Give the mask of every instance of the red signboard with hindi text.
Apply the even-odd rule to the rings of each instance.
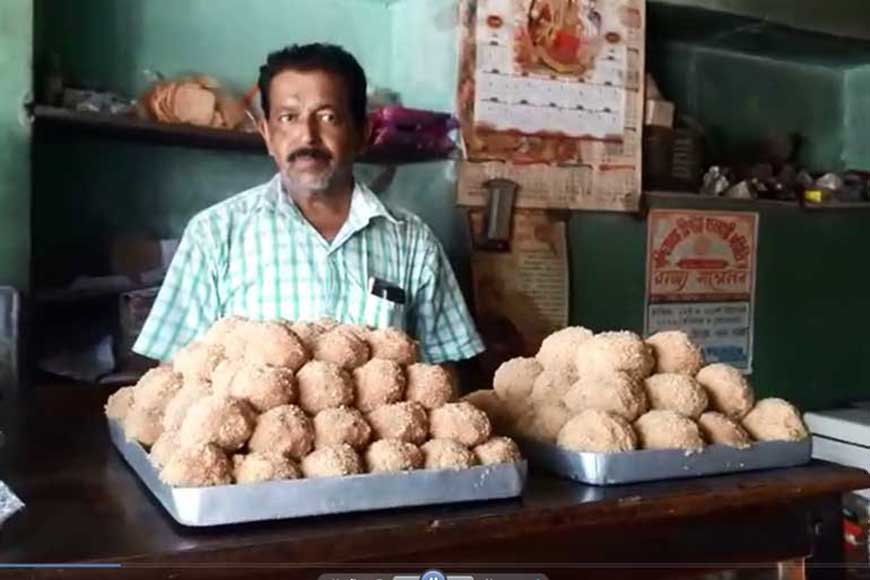
[[[660,330],[675,329],[684,330],[703,347],[708,362],[727,362],[747,372],[751,369],[752,318],[757,248],[758,214],[749,212],[733,212],[678,210],[652,210],[648,217],[648,233],[646,287],[646,333],[651,334]]]

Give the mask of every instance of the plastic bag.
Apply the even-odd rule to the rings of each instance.
[[[0,526],[15,513],[19,511],[25,507],[24,503],[20,500],[4,482],[0,481]]]

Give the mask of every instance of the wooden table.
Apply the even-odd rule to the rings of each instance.
[[[28,505],[0,529],[0,563],[124,562],[126,574],[146,578],[240,577],[315,578],[323,571],[392,569],[418,572],[431,565],[447,570],[538,571],[555,578],[675,576],[689,570],[753,565],[813,556],[812,562],[818,565],[841,562],[840,494],[847,490],[870,487],[870,476],[858,470],[821,463],[795,468],[728,476],[605,488],[581,485],[535,473],[522,500],[411,509],[202,529],[177,526],[142,486],[110,444],[101,408],[107,392],[97,387],[68,385],[40,388],[27,400],[0,403],[7,443],[0,451],[0,475]],[[116,570],[67,569],[28,571],[29,577],[98,578],[119,576]],[[810,568],[815,577],[837,576],[835,567]]]

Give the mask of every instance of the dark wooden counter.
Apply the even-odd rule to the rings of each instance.
[[[768,563],[815,554],[815,563],[837,562],[842,544],[838,516],[840,492],[870,486],[870,476],[861,471],[820,463],[799,468],[671,482],[598,488],[534,474],[522,500],[413,509],[205,529],[186,528],[175,524],[138,481],[109,443],[101,408],[107,392],[102,388],[68,385],[42,388],[27,400],[0,403],[7,443],[0,451],[0,475],[28,505],[0,529],[0,563],[117,562],[139,566],[174,567],[173,578],[201,577],[206,571],[224,577],[253,577],[253,566],[262,576],[316,578],[321,571],[339,569],[340,564],[364,566],[388,563],[416,571],[429,564],[453,570],[500,566],[548,572],[551,577],[578,577],[570,566],[583,563],[596,567],[635,566],[655,573],[663,564],[714,567]],[[102,577],[96,570],[37,571],[39,575],[90,578]],[[145,577],[158,577],[155,568],[136,568]],[[616,567],[615,577],[628,577],[627,569]]]

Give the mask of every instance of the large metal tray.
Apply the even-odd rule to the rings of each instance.
[[[539,467],[564,477],[592,485],[611,485],[693,477],[802,465],[810,461],[812,449],[811,438],[796,442],[773,441],[755,443],[747,449],[738,449],[721,445],[712,445],[699,452],[689,452],[682,450],[644,450],[616,453],[599,453],[570,451],[551,444],[525,439],[517,440],[523,453],[533,468]]]
[[[138,443],[126,440],[121,424],[108,419],[111,440],[126,461],[146,486],[176,521],[186,526],[211,526],[265,520],[290,518],[425,505],[511,498],[522,495],[527,473],[526,462],[473,467],[462,470],[420,470],[406,472],[264,482],[252,484],[192,488],[173,488],[161,481],[146,452]]]

